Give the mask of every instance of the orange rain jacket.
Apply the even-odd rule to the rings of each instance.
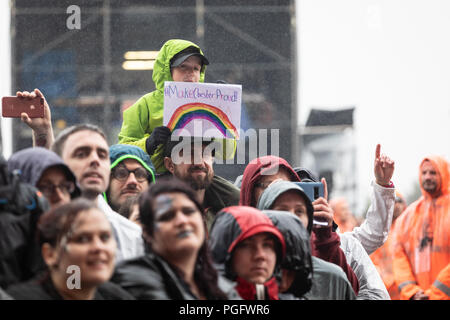
[[[431,286],[439,279],[445,282],[449,271],[444,270],[450,262],[450,217],[449,164],[444,158],[437,156],[426,157],[422,162],[421,166],[425,160],[429,160],[441,177],[441,195],[434,199],[423,189],[420,172],[419,175],[422,197],[410,205],[396,221],[395,234],[395,249],[393,265],[395,281],[400,291],[400,298],[404,300],[410,299],[414,294],[421,290],[435,298],[439,297],[430,293],[435,289]]]
[[[428,289],[425,293],[429,295],[431,301],[432,300],[450,300],[450,263],[448,263],[446,268],[443,269],[439,274],[437,278],[433,283],[429,290]]]

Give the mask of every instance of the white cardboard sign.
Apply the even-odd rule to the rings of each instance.
[[[177,135],[214,138],[230,138],[239,139],[241,112],[241,106],[242,86],[233,84],[199,83],[166,81],[164,91],[164,102],[163,125],[168,127]]]

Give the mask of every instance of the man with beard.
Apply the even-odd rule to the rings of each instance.
[[[155,181],[155,170],[148,154],[140,148],[136,146],[125,144],[116,144],[109,147],[109,152],[111,167],[111,173],[109,186],[104,195],[106,200],[113,210],[121,214],[124,212],[130,213],[127,207],[133,201],[128,199],[138,197],[141,193],[147,189],[150,184]],[[129,216],[124,217],[129,218]]]
[[[165,143],[164,154],[164,165],[168,172],[179,179],[188,183],[196,192],[199,200],[205,209],[205,215],[208,231],[217,213],[225,207],[236,205],[238,204],[241,191],[230,182],[223,178],[214,174],[213,166],[214,160],[214,142],[210,141],[205,141],[201,138],[181,137],[181,141],[173,141],[170,139]]]
[[[449,163],[441,156],[431,156],[425,158],[421,163],[419,171],[419,179],[422,196],[408,207],[397,220],[394,233],[395,237],[395,247],[393,265],[394,277],[400,292],[400,299],[407,300],[450,299],[450,235],[448,231],[450,226],[450,174]]]

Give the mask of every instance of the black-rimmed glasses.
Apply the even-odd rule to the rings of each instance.
[[[149,174],[147,170],[143,168],[137,168],[133,170],[129,170],[124,166],[119,166],[115,168],[114,168],[111,173],[112,177],[122,182],[127,180],[131,172],[132,173],[133,173],[135,177],[138,182],[143,182],[149,179]]]
[[[55,192],[57,187],[61,192],[62,192],[66,194],[71,194],[75,189],[75,185],[72,181],[68,181],[58,185],[50,184],[43,184],[36,187],[47,197],[48,197],[52,196]]]

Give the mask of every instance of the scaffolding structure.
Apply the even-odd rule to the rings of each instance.
[[[171,38],[185,38],[198,44],[211,62],[206,73],[206,83],[224,79],[229,83],[237,83],[243,85],[243,100],[248,106],[248,114],[254,128],[280,128],[280,155],[295,164],[299,158],[298,138],[294,133],[297,126],[297,108],[296,103],[297,77],[295,23],[295,1],[255,0],[251,1],[199,0],[184,1],[180,4],[161,0],[93,0],[77,1],[81,14],[81,29],[67,30],[66,21],[70,15],[66,10],[73,3],[65,0],[46,0],[37,2],[30,0],[16,0],[12,2],[11,19],[12,57],[12,91],[42,89],[51,107],[55,134],[71,124],[88,122],[99,125],[105,131],[110,144],[117,143],[117,135],[121,125],[121,110],[132,102],[154,89],[150,71],[124,71],[122,65],[124,52],[128,50],[158,50],[165,41]],[[15,151],[31,145],[31,131],[18,120],[13,123],[14,138],[13,145]],[[251,100],[255,93],[260,94],[272,105],[274,115],[269,124],[259,121],[258,103]],[[222,171],[227,176],[230,167]],[[237,166],[236,170],[241,172],[243,167]]]

